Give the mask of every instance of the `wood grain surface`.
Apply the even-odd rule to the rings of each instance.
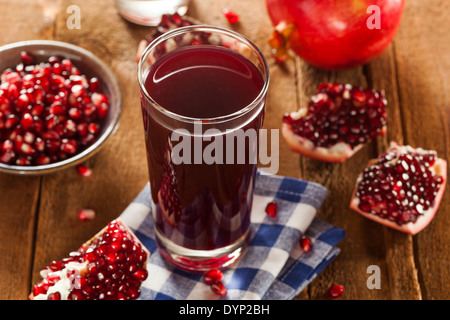
[[[267,41],[272,29],[263,0],[192,0],[187,14],[205,23],[229,28],[244,34],[258,45],[270,64],[271,82],[268,94],[265,128],[280,129],[282,115],[304,106],[321,82],[342,82],[385,90],[388,101],[388,134],[370,143],[343,164],[326,164],[294,154],[280,136],[280,174],[318,182],[329,189],[329,195],[318,213],[319,217],[346,230],[347,236],[339,245],[342,253],[296,298],[308,300],[326,299],[324,292],[332,284],[342,284],[345,288],[343,299],[450,299],[450,201],[447,187],[440,208],[431,224],[417,236],[411,236],[388,229],[364,218],[349,209],[349,202],[356,178],[369,159],[384,151],[391,141],[437,150],[441,158],[450,159],[450,19],[450,2],[442,0],[407,0],[401,25],[394,42],[383,54],[368,65],[340,72],[326,72],[315,69],[297,57],[281,66],[273,62]],[[50,39],[68,42],[91,51],[111,67],[120,84],[123,101],[123,109],[118,130],[101,151],[85,163],[95,171],[92,177],[82,178],[72,169],[41,177],[25,177],[0,174],[0,299],[26,299],[33,284],[38,281],[40,269],[53,260],[62,258],[119,215],[141,190],[148,181],[135,58],[138,42],[153,29],[132,24],[120,18],[112,0],[64,0],[16,1],[0,0],[0,29],[9,31],[0,33],[0,45],[31,39]],[[381,271],[381,289],[369,290],[366,284],[369,265],[378,265]],[[69,16],[66,9],[74,3],[81,8],[81,29],[68,29],[66,22]],[[230,26],[221,13],[224,7],[231,8],[240,15],[240,23]],[[78,220],[77,211],[83,208],[94,208],[97,213],[96,219],[86,222]]]

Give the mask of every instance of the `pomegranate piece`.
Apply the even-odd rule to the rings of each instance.
[[[37,58],[26,52],[22,52],[20,56],[21,62],[13,69],[4,70],[1,75],[0,94],[0,145],[6,141],[12,141],[16,148],[12,150],[0,150],[0,163],[15,165],[43,165],[66,159],[82,151],[93,143],[100,133],[108,113],[108,98],[99,91],[101,85],[99,80],[95,77],[90,79],[80,73],[70,60],[58,57],[50,57],[46,61],[37,63]],[[81,126],[87,130],[81,132],[77,129]]]
[[[29,298],[36,300],[102,300],[116,300],[120,299],[131,300],[139,297],[141,284],[147,277],[146,263],[150,253],[140,242],[130,229],[119,219],[110,222],[107,226],[91,239],[80,247],[78,251],[70,253],[69,257],[65,258],[60,261],[54,261],[41,271],[42,281],[34,286]]]
[[[336,299],[342,296],[344,292],[344,286],[342,285],[332,285],[327,291],[327,296],[331,299]]]
[[[375,2],[370,0],[348,1],[322,0],[266,0],[267,11],[272,23],[283,38],[283,41],[269,42],[274,50],[281,51],[280,55],[286,54],[287,51],[291,51],[307,62],[319,68],[335,70],[354,67],[368,62],[382,53],[393,40],[400,23],[405,2],[404,0],[379,0]],[[331,50],[324,50],[324,48],[334,48]],[[293,27],[291,31],[284,30]]]
[[[271,218],[275,218],[277,214],[278,206],[276,202],[274,201],[272,201],[268,203],[265,209],[266,212]]]
[[[206,284],[211,285],[222,280],[223,275],[222,271],[221,271],[217,269],[213,269],[208,271],[203,275],[203,280],[205,283]]]
[[[239,15],[231,10],[227,9],[224,9],[223,12],[223,14],[230,24],[234,24],[238,22],[239,22]]]
[[[402,146],[392,143],[390,149],[384,154],[370,161],[368,165],[358,177],[351,201],[350,208],[370,219],[397,230],[414,235],[424,229],[434,217],[444,192],[447,176],[447,162],[437,156],[436,152],[419,148],[415,149],[409,146]]]
[[[319,85],[317,94],[312,97],[307,107],[283,116],[282,134],[293,151],[314,159],[327,162],[343,162],[354,154],[366,144],[369,140],[386,133],[386,109],[387,101],[383,92],[370,89],[365,89],[348,85],[323,83]]]

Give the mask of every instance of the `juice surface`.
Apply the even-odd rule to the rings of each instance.
[[[191,118],[212,118],[227,115],[236,112],[250,104],[257,97],[263,86],[264,82],[256,67],[249,61],[231,50],[221,47],[199,46],[191,46],[174,51],[156,62],[151,68],[145,84],[147,90],[151,97],[162,107],[174,113]]]

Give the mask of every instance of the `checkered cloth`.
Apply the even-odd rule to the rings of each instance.
[[[225,270],[222,281],[227,289],[227,296],[219,297],[212,292],[209,286],[203,283],[202,275],[179,270],[166,262],[159,253],[156,246],[153,220],[151,212],[149,183],[122,214],[120,218],[135,232],[137,236],[150,251],[151,255],[148,264],[149,278],[142,283],[140,299],[150,300],[167,300],[171,299],[184,300],[240,299],[253,300],[265,299],[270,300],[283,300],[292,299],[306,287],[340,252],[335,245],[346,236],[344,230],[333,226],[314,216],[327,195],[327,190],[319,184],[286,177],[268,175],[258,172],[255,184],[255,191],[251,216],[250,245],[245,255],[231,267]],[[299,239],[305,234],[312,240],[313,248],[309,253],[303,253],[299,245]],[[271,201],[276,201],[278,205],[278,212],[275,218],[268,216],[265,211],[266,205]]]

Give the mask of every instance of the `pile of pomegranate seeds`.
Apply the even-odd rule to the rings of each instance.
[[[216,294],[220,296],[226,296],[227,292],[227,290],[225,286],[222,282],[223,272],[217,269],[213,269],[208,271],[203,275],[203,280],[205,284],[210,285],[212,291]]]
[[[306,112],[300,113],[298,118],[293,114],[288,114],[283,117],[283,122],[290,124],[294,133],[311,141],[317,147],[330,148],[340,142],[346,143],[353,148],[359,145],[364,144],[370,139],[384,133],[384,128],[386,124],[386,108],[387,102],[383,93],[372,89],[364,89],[348,85],[323,83],[319,86],[317,94],[312,97],[308,105]]]
[[[33,299],[66,300],[96,300],[100,299],[113,300],[131,300],[139,297],[141,284],[148,276],[145,264],[147,260],[149,253],[135,238],[127,228],[119,220],[114,220],[90,243],[85,244],[76,252],[72,252],[69,257],[59,261],[54,261],[40,273],[44,279],[41,283],[35,285],[32,291]]]
[[[0,163],[25,166],[43,165],[60,161],[73,156],[92,144],[98,135],[109,110],[108,98],[100,92],[100,81],[96,78],[88,78],[80,72],[71,60],[55,56],[49,57],[46,62],[39,63],[28,53],[22,51],[21,58],[22,62],[13,69],[7,69],[1,74],[0,95]]]
[[[344,292],[344,286],[342,285],[332,285],[327,291],[327,296],[331,299],[336,299],[342,296]]]
[[[433,167],[437,159],[437,152],[417,149],[407,146],[395,146],[385,154],[378,157],[377,162],[364,169],[356,190],[355,196],[360,200],[359,206],[361,210],[402,225],[410,222],[415,223],[419,216],[423,215],[425,211],[433,207],[435,198],[445,178],[435,173]]]

